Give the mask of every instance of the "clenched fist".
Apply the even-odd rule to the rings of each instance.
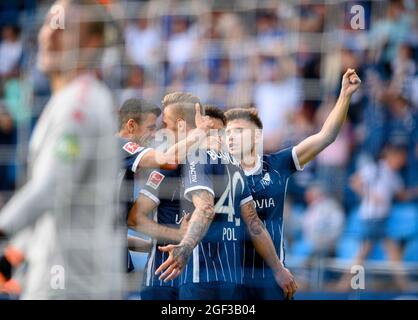
[[[342,91],[345,95],[350,96],[360,87],[361,81],[354,69],[347,69],[346,73],[343,75],[342,84]]]

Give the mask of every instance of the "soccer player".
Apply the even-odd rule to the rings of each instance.
[[[189,97],[196,104],[194,120],[198,130],[194,130],[183,140],[168,149],[166,153],[162,154],[150,148],[144,149],[136,145],[137,151],[130,158],[127,154],[127,163],[138,163],[138,166],[153,168],[158,167],[162,170],[153,171],[149,179],[155,179],[160,174],[168,177],[158,189],[158,193],[155,189],[149,187],[153,183],[147,183],[133,209],[129,224],[133,227],[137,227],[140,232],[155,238],[167,238],[172,241],[179,241],[184,234],[184,230],[187,226],[187,218],[183,219],[183,215],[179,215],[180,207],[176,194],[179,180],[179,171],[176,167],[170,167],[171,163],[181,163],[185,158],[188,149],[199,139],[205,137],[208,130],[217,128],[224,125],[226,121],[222,111],[214,107],[202,116],[199,98]],[[149,135],[155,127],[156,115],[148,113],[144,116],[145,122],[138,120],[138,108],[144,111],[156,109],[143,101],[135,99],[126,101],[120,110],[121,128],[119,135],[142,144],[147,142],[136,139],[146,136],[153,138],[155,134]],[[156,300],[175,299],[178,291],[172,282],[170,286],[162,285],[155,285],[147,273],[147,278],[145,282],[145,288],[142,293],[142,299]],[[168,228],[159,226],[148,217],[149,213],[155,210],[158,205],[158,221],[174,228]],[[147,269],[149,269],[157,255],[152,252],[149,260]],[[177,236],[175,228],[179,225],[184,227]],[[214,143],[217,139],[209,139],[207,143]],[[155,201],[149,201],[142,194],[146,195]],[[141,247],[146,247],[146,243],[140,243]],[[165,197],[161,194],[173,194]],[[138,241],[137,237],[129,241]],[[146,126],[146,129],[141,130],[141,126]],[[156,225],[158,232],[153,232]],[[157,158],[161,160],[157,163],[155,162]],[[140,156],[141,160],[135,160]]]
[[[151,276],[161,274],[158,279],[168,283],[174,280],[179,281],[179,299],[215,300],[240,298],[238,287],[242,276],[240,248],[242,242],[241,229],[241,218],[248,227],[256,248],[275,271],[276,281],[282,285],[289,286],[295,285],[292,278],[285,270],[279,260],[270,237],[261,221],[257,216],[249,189],[238,161],[227,152],[213,150],[203,146],[194,153],[183,167],[180,192],[181,207],[185,213],[192,213],[186,235],[175,240],[181,240],[178,245],[168,245],[158,248],[162,263],[154,273],[155,266],[149,270]],[[186,132],[194,127],[193,118],[190,118],[190,111],[193,106],[193,101],[184,101],[184,93],[168,94],[164,99],[163,121],[167,129],[177,133]],[[158,174],[150,177],[148,184],[151,189],[158,189],[167,177]],[[159,234],[167,235],[162,229]],[[184,269],[184,274],[177,278]],[[192,254],[194,259],[188,260]]]
[[[39,34],[38,66],[50,79],[53,93],[36,126],[30,142],[29,159],[30,173],[29,180],[6,205],[0,214],[0,235],[6,237],[11,237],[21,232],[27,232],[27,249],[28,271],[22,298],[35,299],[99,299],[122,298],[122,272],[123,234],[115,227],[116,211],[116,182],[119,165],[119,156],[115,134],[117,128],[114,116],[114,107],[110,91],[92,73],[105,45],[105,21],[110,20],[105,8],[92,0],[62,0],[54,3],[43,24]],[[57,7],[61,8],[60,13],[65,12],[65,29],[57,27],[56,22]],[[84,10],[83,5],[89,5],[89,11]]]
[[[154,137],[156,130],[156,121],[161,112],[159,107],[142,99],[129,99],[124,102],[119,111],[119,130],[118,134],[119,146],[122,153],[122,170],[120,175],[119,203],[122,207],[121,209],[122,221],[120,222],[127,226],[127,219],[129,211],[135,201],[135,174],[140,166],[145,164],[142,161],[145,155],[152,150],[146,147]],[[151,242],[141,238],[128,235],[128,242],[127,247],[135,251],[148,252],[151,247]],[[127,262],[128,261],[127,269],[128,273],[134,269],[131,257],[128,250]],[[154,156],[152,160],[156,161]]]
[[[357,90],[361,82],[353,69],[348,69],[343,77],[341,93],[335,106],[326,120],[320,132],[307,138],[294,147],[290,147],[273,154],[259,156],[256,149],[258,145],[262,143],[262,123],[255,109],[232,109],[226,112],[227,122],[226,134],[229,151],[240,160],[246,176],[257,210],[258,215],[272,237],[276,251],[283,264],[285,259],[283,237],[283,210],[288,178],[295,172],[303,169],[304,165],[313,159],[323,150],[335,140],[345,120],[352,94]],[[250,300],[292,299],[296,288],[290,287],[278,286],[274,280],[274,274],[265,261],[256,251],[247,234],[243,255],[244,259],[244,298]]]
[[[157,127],[156,122],[161,113],[161,109],[157,106],[149,102],[142,99],[129,99],[124,102],[119,111],[119,143],[123,159],[122,171],[120,175],[120,186],[119,197],[123,210],[122,217],[125,225],[127,220],[129,211],[132,207],[135,201],[135,176],[138,168],[159,168],[167,170],[173,170],[177,168],[177,163],[182,162],[187,154],[187,150],[196,140],[205,136],[207,131],[214,126],[213,121],[207,117],[202,117],[200,105],[195,108],[195,120],[200,130],[196,130],[185,139],[176,144],[164,153],[148,147],[155,137]],[[151,242],[140,238],[128,235],[128,247],[136,251],[147,252],[151,249]],[[128,253],[128,271],[133,271],[132,259]]]

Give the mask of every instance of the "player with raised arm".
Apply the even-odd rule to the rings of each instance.
[[[256,146],[262,142],[262,123],[255,109],[232,109],[226,112],[227,122],[227,142],[230,152],[240,160],[253,196],[258,215],[265,225],[273,240],[276,252],[284,264],[283,221],[283,210],[288,179],[294,172],[302,170],[305,164],[315,158],[318,154],[335,140],[345,120],[349,106],[351,96],[359,88],[360,80],[353,69],[348,69],[343,77],[341,93],[335,106],[326,120],[320,132],[307,138],[294,147],[287,148],[276,153],[261,156],[257,153]],[[277,286],[274,281],[274,274],[264,259],[257,253],[248,236],[244,248],[244,297],[249,300],[267,300],[292,298],[296,291],[281,285]]]
[[[184,185],[182,207],[185,212],[192,212],[188,228],[184,237],[178,245],[159,246],[160,254],[166,254],[166,258],[155,272],[159,279],[168,282],[177,278],[180,274],[179,299],[215,300],[232,299],[240,299],[239,285],[242,279],[242,263],[240,249],[242,243],[241,218],[248,227],[258,251],[276,272],[277,281],[284,281],[288,286],[293,286],[293,279],[286,273],[275,252],[273,244],[269,235],[256,213],[248,186],[238,161],[227,152],[220,150],[212,150],[205,147],[197,153],[197,157],[189,157],[187,164],[183,167],[182,180]],[[188,117],[192,105],[178,102],[176,94],[165,98],[164,119],[167,127],[176,132],[190,130],[190,124],[193,120]],[[193,258],[188,260],[192,254]]]

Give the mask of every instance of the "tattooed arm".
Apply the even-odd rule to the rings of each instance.
[[[166,282],[176,278],[182,271],[186,265],[189,258],[195,246],[200,242],[207,232],[215,214],[214,209],[214,198],[212,194],[205,190],[198,190],[192,193],[192,199],[195,209],[190,219],[189,225],[185,235],[181,242],[177,245],[170,245],[163,247],[159,247],[160,251],[167,252],[169,253],[169,258],[156,270],[156,274],[163,272],[159,278],[162,279]]]
[[[278,284],[283,290],[285,297],[291,299],[295,292],[296,292],[297,286],[293,276],[284,266],[277,255],[271,238],[265,226],[258,216],[252,200],[241,206],[241,214],[246,224],[254,246],[258,254],[263,258],[273,271],[276,280]]]

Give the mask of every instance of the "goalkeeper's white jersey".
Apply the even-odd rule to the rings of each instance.
[[[84,75],[75,79],[67,86],[52,96],[36,126],[30,144],[29,157],[30,177],[28,182],[11,200],[0,214],[0,228],[11,235],[24,231],[28,269],[22,297],[29,299],[61,299],[120,298],[122,293],[123,240],[126,236],[118,221],[116,206],[117,173],[120,166],[119,151],[115,135],[117,118],[109,90],[92,76]]]

